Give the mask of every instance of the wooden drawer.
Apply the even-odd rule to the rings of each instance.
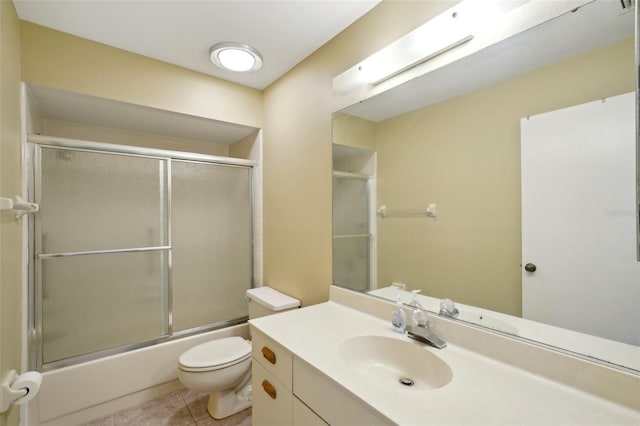
[[[253,358],[252,369],[252,426],[293,426],[293,421],[292,409],[293,397],[290,389],[288,389],[259,363]]]
[[[279,344],[258,330],[253,327],[251,331],[252,339],[252,355],[254,360],[256,360],[279,381],[291,392],[292,386],[292,355]]]

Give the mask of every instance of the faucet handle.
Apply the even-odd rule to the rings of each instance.
[[[427,329],[429,325],[427,316],[423,309],[419,307],[415,307],[413,311],[412,316],[412,325],[423,327],[427,327]]]
[[[411,299],[410,306],[412,306],[418,308],[423,308],[423,307],[419,301],[418,299],[418,295],[421,291],[421,289],[416,289],[411,291],[413,294],[412,301]]]
[[[459,311],[455,306],[454,302],[450,299],[446,298],[447,299],[443,299],[440,303],[440,310],[439,314],[441,315],[448,316],[454,318],[455,318],[459,315]]]

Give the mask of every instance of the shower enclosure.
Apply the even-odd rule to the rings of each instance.
[[[37,136],[29,136],[29,189],[40,210],[29,221],[30,361],[34,369],[47,370],[246,321],[245,290],[253,286],[252,176],[254,161]]]

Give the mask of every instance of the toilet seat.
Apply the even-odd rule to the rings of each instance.
[[[247,360],[251,355],[251,343],[242,337],[234,336],[215,340],[197,345],[183,353],[179,358],[179,369],[183,371],[192,372],[202,372],[218,370],[229,367]]]

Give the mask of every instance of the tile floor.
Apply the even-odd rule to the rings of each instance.
[[[150,401],[140,406],[116,413],[87,423],[81,426],[157,426],[163,425],[172,426],[251,426],[251,407],[245,410],[222,420],[213,419],[207,412],[208,393],[198,392],[187,389],[184,389]]]

